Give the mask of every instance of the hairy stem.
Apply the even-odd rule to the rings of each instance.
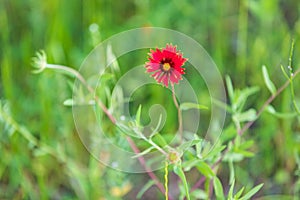
[[[172,89],[172,94],[174,105],[176,106],[178,113],[178,125],[179,123],[178,129],[180,137],[180,141],[182,142],[183,138],[183,128],[182,113],[180,107],[176,98],[175,90],[173,82],[171,85]]]

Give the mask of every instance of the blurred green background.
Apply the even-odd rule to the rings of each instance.
[[[72,91],[68,84],[72,80],[59,73],[48,71],[38,75],[32,74],[31,58],[37,50],[44,49],[48,56],[49,63],[59,63],[78,69],[83,60],[96,44],[114,34],[133,28],[151,26],[170,28],[186,34],[202,44],[217,65],[222,75],[230,75],[236,88],[243,88],[248,86],[257,85],[261,87],[260,94],[249,100],[249,107],[259,108],[270,95],[264,84],[261,72],[261,66],[266,64],[272,80],[278,88],[285,80],[279,65],[287,66],[292,37],[296,40],[293,67],[299,68],[300,4],[298,0],[236,0],[232,1],[204,0],[169,1],[147,0],[110,1],[106,0],[91,1],[75,0],[70,1],[66,0],[39,1],[29,0],[0,0],[0,78],[1,115],[0,122],[0,199],[134,199],[140,188],[137,183],[145,183],[148,176],[121,173],[102,166],[89,155],[80,141],[75,129],[71,109],[63,105],[64,100],[71,97]],[[300,151],[300,131],[299,120],[293,118],[281,119],[265,113],[244,136],[255,140],[255,157],[248,159],[237,165],[236,170],[237,184],[251,187],[253,183],[266,183],[259,196],[279,194],[293,195],[297,178],[295,174],[296,168],[295,153]],[[279,112],[290,112],[292,108],[290,91],[286,90],[272,104]],[[59,156],[44,154],[36,146],[48,146],[61,154]],[[153,199],[157,192],[154,187],[145,194],[144,199]],[[295,81],[296,92],[298,103],[300,98],[299,88],[300,78]],[[220,170],[225,184],[228,170]],[[209,123],[209,119],[202,119],[203,124]],[[168,115],[177,115],[175,110]],[[199,95],[200,100],[207,97]]]

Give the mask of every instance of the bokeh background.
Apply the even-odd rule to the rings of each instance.
[[[32,0],[0,0],[0,84],[1,111],[0,124],[0,199],[133,199],[149,177],[142,174],[128,174],[115,171],[98,163],[86,150],[77,135],[72,116],[72,109],[63,105],[63,101],[71,97],[73,91],[69,84],[74,80],[51,70],[38,75],[30,73],[32,69],[31,60],[37,50],[44,49],[50,63],[59,63],[78,69],[86,56],[97,44],[112,35],[132,28],[153,26],[169,28],[182,32],[198,41],[207,51],[215,62],[223,76],[227,74],[231,77],[235,88],[242,88],[255,85],[261,88],[259,94],[249,99],[249,107],[259,108],[270,95],[264,84],[261,71],[262,65],[266,65],[277,88],[286,82],[279,65],[287,66],[292,37],[296,40],[293,64],[294,69],[299,67],[300,4],[298,0],[261,0],[207,1],[190,0],[182,1],[136,0],[120,1],[98,0],[93,1],[71,0],[36,1]],[[244,137],[255,140],[253,151],[256,155],[236,165],[236,174],[237,184],[251,187],[255,183],[266,183],[258,196],[281,194],[290,199],[295,189],[298,178],[295,173],[297,167],[295,154],[300,151],[300,131],[299,120],[295,118],[277,118],[265,112]],[[293,110],[290,90],[286,90],[271,104],[281,112],[289,112]],[[136,56],[136,60],[126,59],[120,60],[119,66],[129,66],[126,62],[144,63],[145,57]],[[154,187],[145,193],[144,199],[162,198]],[[295,78],[296,100],[300,99],[299,86],[300,78]],[[228,170],[225,165],[220,175],[226,184]],[[195,79],[190,81],[198,85],[200,91],[204,84]],[[176,117],[176,110],[171,108],[167,115]],[[209,123],[209,118],[202,117],[201,122],[204,126]],[[199,99],[209,99],[207,93],[199,94]],[[43,151],[36,146],[43,146],[47,149]],[[148,95],[150,102],[155,100]],[[227,125],[231,121],[228,115]],[[157,172],[160,177],[163,172]]]

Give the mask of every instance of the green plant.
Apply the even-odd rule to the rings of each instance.
[[[271,94],[271,95],[257,111],[253,108],[244,108],[249,106],[248,100],[250,96],[257,95],[259,87],[248,87],[244,89],[235,89],[229,76],[225,77],[230,104],[228,105],[215,99],[213,103],[223,108],[230,114],[232,123],[226,127],[217,144],[213,145],[196,135],[189,139],[181,137],[178,139],[175,146],[169,146],[165,138],[158,130],[162,120],[160,115],[156,128],[153,127],[152,132],[149,136],[145,136],[143,132],[145,128],[142,123],[141,117],[142,113],[142,105],[138,108],[134,119],[126,123],[118,123],[113,114],[103,101],[103,97],[95,95],[94,99],[99,110],[104,112],[106,116],[110,119],[111,125],[116,127],[118,131],[114,133],[114,137],[119,137],[121,132],[130,147],[136,154],[133,159],[139,159],[140,163],[145,169],[151,179],[137,195],[140,199],[143,193],[153,185],[156,185],[166,199],[174,199],[171,192],[168,188],[168,174],[171,169],[178,177],[182,181],[178,182],[180,191],[179,199],[208,199],[212,198],[221,199],[249,199],[254,195],[262,188],[263,184],[260,184],[252,188],[247,188],[247,192],[244,192],[245,188],[241,188],[238,192],[235,192],[235,182],[238,178],[235,174],[235,166],[246,158],[250,158],[254,156],[252,150],[255,142],[246,138],[244,134],[259,117],[266,110],[275,116],[284,116],[277,113],[271,105],[274,99],[290,84],[295,112],[285,115],[299,117],[297,104],[295,99],[293,81],[295,77],[299,74],[300,70],[293,71],[291,67],[291,62],[293,55],[294,42],[292,45],[289,66],[290,74],[288,75],[282,66],[283,73],[288,80],[281,87],[277,89],[272,81],[271,81],[265,66],[262,67],[262,75],[265,83]],[[76,77],[91,94],[95,93],[95,89],[88,85],[87,81],[75,70],[64,66],[47,63],[45,53],[40,52],[34,60],[38,73],[47,69],[61,70]],[[154,150],[160,152],[165,158],[165,185],[151,170],[143,157]],[[179,104],[176,99],[174,85],[171,83],[174,104],[178,111],[179,125],[182,118],[182,112],[191,109],[201,109],[206,107],[201,105],[185,102]],[[230,188],[228,193],[224,193],[224,187],[226,184],[221,182],[217,175],[223,163],[227,163],[229,168],[229,182]],[[194,170],[201,174],[201,178],[192,187],[186,175]],[[77,103],[69,100],[64,104],[69,105],[74,105]],[[114,72],[107,72],[107,76]],[[144,149],[141,153],[140,147]],[[111,98],[111,93],[107,95]]]

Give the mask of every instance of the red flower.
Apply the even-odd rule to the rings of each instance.
[[[183,58],[182,53],[176,49],[176,47],[171,44],[167,44],[165,48],[160,49],[156,48],[156,50],[150,50],[149,57],[150,55],[149,60],[146,64],[145,66],[147,70],[146,71],[150,73],[154,73],[151,76],[159,83],[161,83],[167,87],[168,87],[169,80],[171,84],[178,83],[179,80],[183,80],[181,75],[185,73],[184,72],[185,68],[181,68],[187,60],[186,58]]]

